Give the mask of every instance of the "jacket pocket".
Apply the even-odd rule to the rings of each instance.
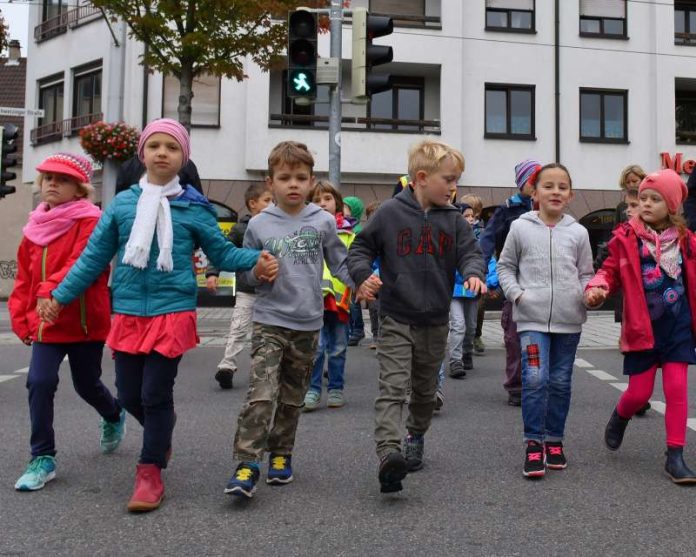
[[[586,311],[583,302],[583,294],[581,286],[579,282],[573,283],[564,283],[562,291],[559,285],[556,291],[556,295],[554,299],[552,319],[552,323],[575,325],[580,325],[586,321]]]
[[[549,288],[526,288],[519,299],[519,303],[513,303],[513,318],[516,323],[523,323],[548,324],[551,300]]]

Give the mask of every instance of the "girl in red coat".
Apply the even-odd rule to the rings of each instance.
[[[696,303],[696,237],[687,229],[684,220],[676,214],[687,195],[687,188],[678,174],[671,170],[663,170],[643,178],[639,188],[639,214],[617,228],[608,246],[609,255],[586,289],[585,300],[588,307],[596,307],[619,288],[624,292],[621,346],[624,357],[624,374],[629,376],[628,388],[621,396],[605,430],[605,441],[610,450],[617,450],[621,445],[626,427],[632,416],[646,404],[651,396],[658,367],[662,368],[663,389],[666,401],[665,421],[667,450],[666,473],[676,484],[696,483],[696,475],[688,468],[683,459],[688,411],[687,365],[695,363]]]
[[[33,346],[27,381],[31,423],[31,460],[25,472],[16,483],[15,488],[21,491],[37,491],[55,477],[55,445],[53,425],[53,402],[59,379],[59,366],[67,354],[69,360],[73,384],[77,393],[101,415],[101,450],[106,454],[116,449],[125,434],[125,413],[100,379],[103,347],[110,328],[110,306],[107,269],[80,298],[64,308],[59,318],[52,322],[46,320],[46,310],[50,305],[51,292],[58,285],[82,252],[102,212],[89,199],[94,191],[91,185],[92,168],[88,160],[78,155],[59,153],[48,158],[37,167],[39,174],[37,183],[42,201],[30,214],[18,252],[18,273],[8,304],[13,331],[27,345]]]

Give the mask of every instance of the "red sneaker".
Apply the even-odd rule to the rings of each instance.
[[[147,512],[157,509],[160,505],[164,495],[164,486],[161,479],[161,470],[155,464],[138,464],[136,471],[136,479],[133,494],[127,506],[128,511],[133,512]]]

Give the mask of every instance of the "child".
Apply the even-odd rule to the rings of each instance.
[[[18,252],[18,273],[8,304],[13,331],[27,345],[32,345],[32,355],[27,378],[31,425],[31,460],[25,472],[15,484],[15,489],[22,491],[38,490],[55,477],[54,396],[58,386],[60,365],[67,354],[75,391],[101,415],[101,451],[108,454],[118,447],[125,433],[125,413],[100,379],[103,347],[110,327],[110,306],[108,286],[108,269],[101,273],[93,284],[80,298],[66,307],[58,320],[47,322],[45,313],[52,290],[62,280],[83,250],[102,212],[90,201],[94,191],[91,185],[92,167],[88,160],[78,155],[59,153],[44,160],[37,168],[39,174],[36,182],[42,201],[30,214]]]
[[[657,368],[661,367],[666,406],[665,418],[667,450],[666,473],[676,483],[696,483],[696,476],[683,461],[688,408],[687,365],[695,363],[696,301],[696,260],[693,255],[696,248],[696,239],[677,212],[687,195],[687,188],[678,174],[671,170],[663,170],[646,176],[639,188],[639,214],[614,231],[614,236],[609,245],[609,256],[588,286],[585,298],[589,307],[596,307],[620,287],[624,292],[621,350],[624,354],[624,374],[629,376],[628,388],[621,396],[605,429],[605,442],[612,451],[620,447],[628,423],[634,414],[643,407],[652,395]]]
[[[258,286],[253,318],[251,377],[246,401],[240,412],[234,443],[234,458],[240,461],[225,490],[228,494],[252,497],[260,476],[260,465],[265,451],[269,452],[268,484],[282,485],[293,481],[292,456],[298,421],[309,381],[324,311],[321,283],[325,259],[332,274],[348,286],[354,286],[346,268],[346,247],[338,237],[335,218],[315,204],[305,202],[313,184],[313,158],[305,144],[287,141],[277,144],[269,155],[267,181],[274,195],[275,205],[267,208],[249,223],[244,241],[245,247],[265,248],[277,256],[280,267],[277,279],[272,288],[266,285]],[[374,290],[363,286],[360,293]],[[251,284],[259,282],[249,276]]]
[[[365,336],[365,326],[362,313],[362,306],[360,302],[354,301],[351,304],[350,312],[349,331],[348,346],[357,346]],[[352,218],[355,222],[353,226],[353,233],[356,235],[362,231],[362,227],[361,222],[365,209],[364,203],[360,198],[353,196],[343,198],[344,208],[344,216]]]
[[[173,399],[173,387],[182,355],[198,343],[195,312],[197,289],[192,263],[192,255],[196,246],[200,246],[216,266],[227,271],[247,270],[256,265],[254,273],[271,280],[276,270],[272,256],[255,250],[239,249],[225,239],[217,225],[214,210],[207,200],[192,187],[180,184],[177,173],[189,158],[190,146],[188,133],[182,125],[170,118],[152,121],[143,131],[138,144],[138,154],[147,169],[139,184],[119,194],[106,209],[92,235],[85,250],[66,277],[52,293],[55,311],[77,298],[104,270],[115,255],[116,265],[112,278],[114,317],[107,343],[114,352],[118,398],[125,409],[144,426],[143,441],[133,494],[128,504],[128,511],[149,511],[158,508],[165,493],[160,471],[167,466],[171,451],[172,434],[176,418]]]
[[[379,387],[380,393],[375,403],[376,417],[375,437],[380,464],[378,476],[382,492],[400,491],[405,474],[423,467],[424,436],[430,425],[436,402],[438,372],[445,353],[448,328],[448,313],[457,269],[465,279],[465,286],[477,294],[485,290],[483,260],[470,227],[451,203],[451,193],[464,169],[464,157],[458,150],[436,140],[427,139],[411,147],[409,154],[409,175],[411,184],[395,197],[384,202],[354,241],[349,252],[348,263],[351,275],[358,285],[373,274],[372,264],[379,256],[381,281],[385,284],[380,293],[380,339],[377,355],[380,367]],[[409,414],[406,424],[408,432],[402,447],[402,407],[407,398],[409,379],[411,384]]]
[[[218,365],[215,378],[222,389],[233,389],[233,377],[238,368],[236,360],[239,353],[243,350],[247,335],[250,331],[252,309],[255,298],[255,289],[245,281],[243,274],[239,273],[235,278],[235,304],[231,321],[229,334],[223,358]],[[245,192],[245,205],[250,214],[243,217],[232,228],[229,235],[229,239],[238,249],[242,247],[244,235],[250,220],[273,202],[272,195],[265,182],[258,182],[250,185]],[[219,272],[214,266],[210,265],[206,272],[208,290],[216,291]]]
[[[515,167],[515,179],[519,192],[507,199],[505,203],[498,207],[489,221],[480,238],[480,245],[486,265],[493,256],[499,257],[504,245],[512,223],[523,214],[532,209],[532,200],[531,196],[534,190],[533,181],[542,165],[536,160],[529,159],[520,162]],[[513,309],[511,300],[504,300],[501,315],[501,325],[503,329],[506,354],[506,380],[503,386],[508,393],[508,404],[512,406],[521,406],[521,357],[519,341],[515,324],[512,318]]]
[[[522,411],[526,452],[523,474],[527,477],[544,477],[546,464],[550,469],[563,469],[568,465],[563,450],[564,429],[571,398],[571,378],[575,355],[586,313],[583,303],[583,290],[593,275],[591,250],[587,229],[563,212],[573,196],[571,179],[564,165],[552,163],[541,168],[534,182],[534,199],[540,210],[527,212],[512,224],[498,264],[498,274],[506,299],[514,303],[513,316],[518,329],[522,355]]]
[[[368,347],[372,350],[376,350],[379,337],[379,298],[375,296],[375,299],[367,302],[370,320],[372,336],[372,341]],[[366,208],[365,212],[367,220],[371,219],[374,214],[380,206],[380,201],[372,201]],[[373,270],[376,275],[379,276],[379,261],[376,259],[373,265]]]
[[[338,279],[332,276],[327,266],[323,266],[322,291],[324,298],[324,313],[318,348],[315,358],[309,388],[304,399],[304,411],[316,410],[320,404],[325,354],[327,356],[328,376],[328,394],[327,407],[332,408],[341,408],[345,403],[343,390],[348,333],[351,305],[351,289]],[[352,220],[343,216],[344,205],[341,195],[329,181],[318,180],[309,197],[312,201],[334,217],[339,238],[347,249],[354,239]]]

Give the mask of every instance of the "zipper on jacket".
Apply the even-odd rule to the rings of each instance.
[[[428,288],[427,280],[428,274],[428,251],[429,250],[425,249],[423,254],[424,258],[424,264],[423,283],[423,293],[427,292]],[[428,212],[424,210],[424,222],[423,227],[421,231],[421,239],[426,231],[429,225],[428,218]],[[428,297],[424,295],[425,301],[425,310],[428,311],[431,309],[428,305]],[[429,240],[432,241],[432,236]]]
[[[552,312],[553,307],[554,293],[553,282],[554,284],[553,269],[553,257],[552,238],[552,234],[553,228],[547,227],[549,231],[549,250],[550,272],[550,278],[551,294],[550,309],[548,323],[548,331],[550,334],[551,330]]]
[[[45,246],[42,251],[41,268],[41,278],[42,282],[46,282],[46,274],[47,258],[48,246]],[[42,342],[43,331],[44,325],[44,321],[40,321],[38,331],[37,338],[38,342]]]
[[[85,295],[84,293],[80,295],[80,320],[83,331],[86,337],[88,335],[87,320],[87,312]]]

